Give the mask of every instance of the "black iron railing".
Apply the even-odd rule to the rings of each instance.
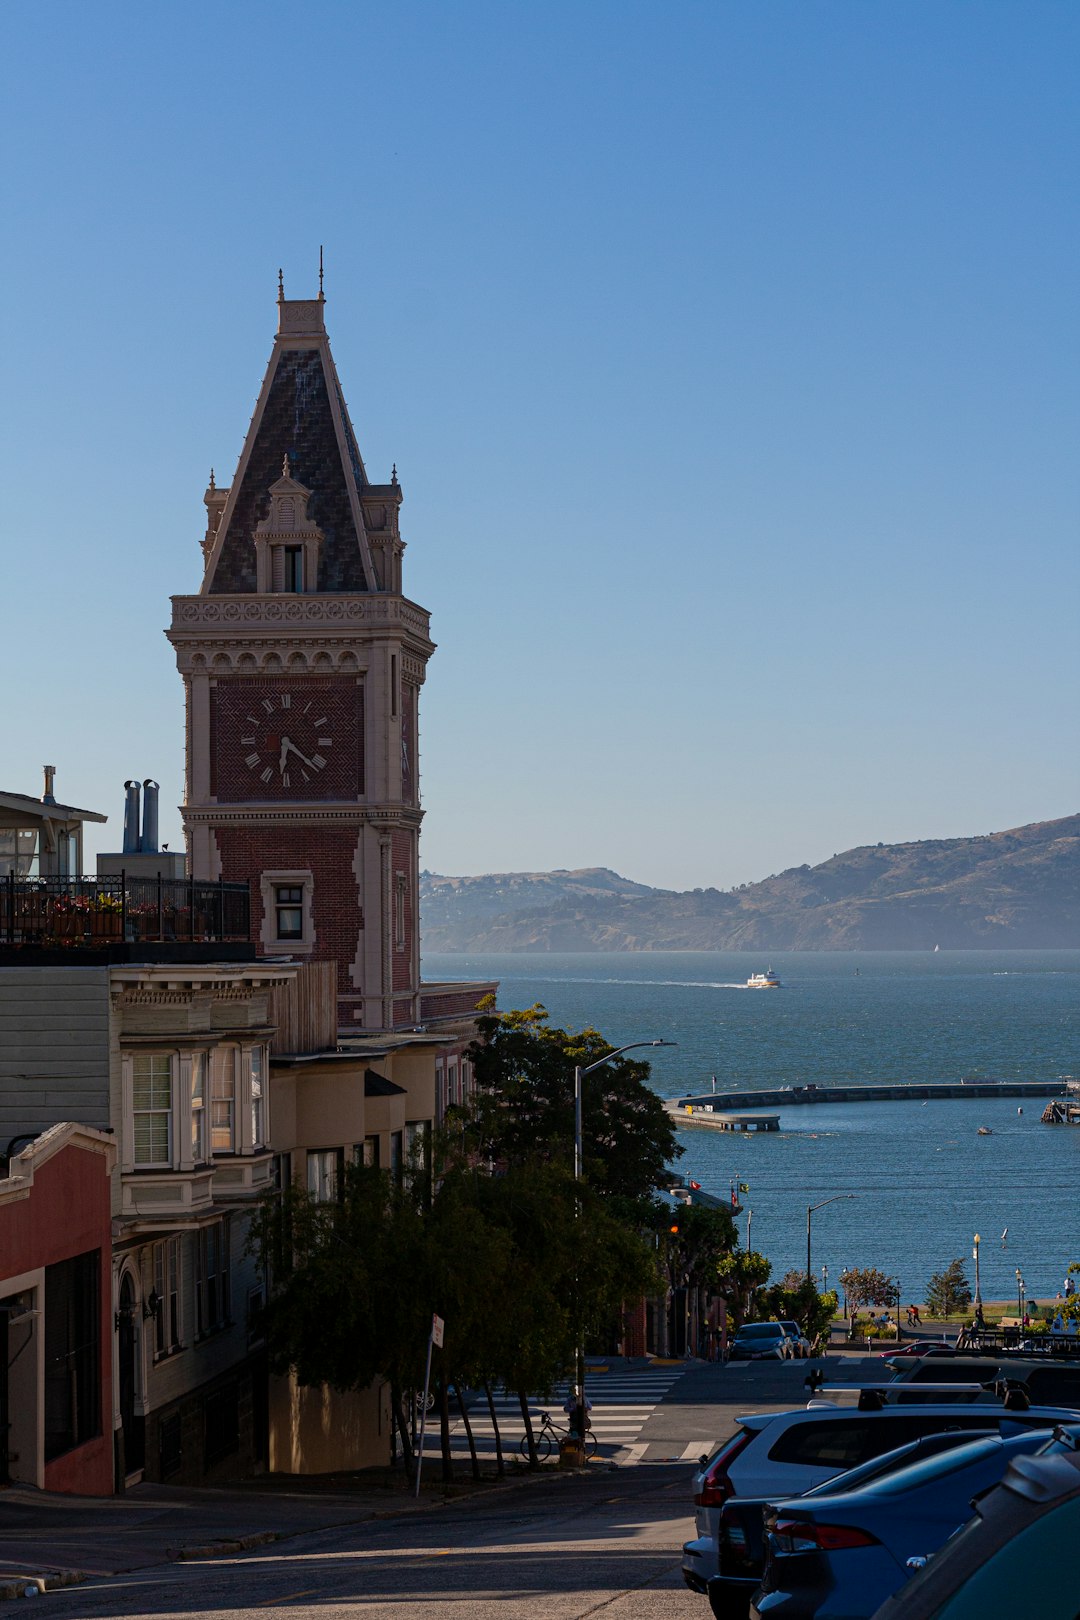
[[[114,942],[185,943],[247,940],[250,936],[250,900],[248,884],[128,876],[123,872],[109,876],[29,878],[10,874],[0,878],[0,945],[36,947],[97,947]]]

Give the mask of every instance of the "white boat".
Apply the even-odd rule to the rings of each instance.
[[[746,988],[782,988],[780,980],[771,967],[764,973],[758,973],[751,976],[746,983]]]
[[[977,1133],[981,1136],[986,1136],[993,1134],[991,1129],[984,1126],[979,1126]]]

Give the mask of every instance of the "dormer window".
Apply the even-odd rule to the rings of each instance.
[[[270,510],[268,516],[258,524],[253,537],[256,551],[256,585],[259,593],[303,594],[317,589],[319,557],[323,537],[321,531],[310,521],[307,509],[311,491],[292,477],[287,455],[284,460],[282,477],[269,488]]]

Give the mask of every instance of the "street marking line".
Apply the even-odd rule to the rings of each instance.
[[[310,1595],[320,1590],[319,1588],[313,1588],[296,1591],[259,1601],[252,1605],[253,1607],[270,1606],[275,1604],[287,1602],[302,1595]]]
[[[680,1457],[679,1461],[698,1461],[703,1452],[707,1454],[711,1452],[715,1443],[711,1441],[699,1443],[692,1443],[688,1445]]]
[[[648,1447],[648,1443],[640,1443],[638,1444],[628,1445],[623,1448],[626,1452],[626,1456],[616,1456],[613,1460],[618,1467],[634,1466],[641,1462]]]

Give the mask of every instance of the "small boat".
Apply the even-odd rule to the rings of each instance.
[[[992,1130],[985,1126],[979,1126],[977,1133],[981,1136],[988,1136],[993,1134]]]
[[[770,966],[766,973],[758,973],[751,976],[746,982],[746,988],[781,988],[781,981]]]

